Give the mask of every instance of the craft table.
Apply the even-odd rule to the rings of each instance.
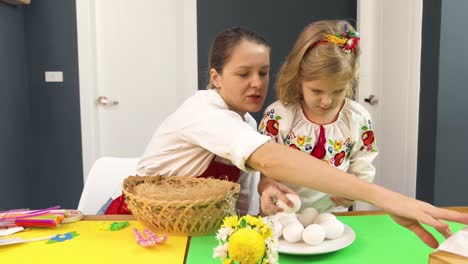
[[[0,263],[62,263],[72,260],[77,263],[154,263],[175,264],[179,263],[196,264],[221,264],[220,259],[212,259],[213,249],[217,244],[215,235],[189,237],[169,235],[169,239],[164,244],[156,245],[151,248],[144,248],[136,244],[132,229],[136,228],[142,230],[143,226],[131,216],[111,215],[104,216],[87,216],[80,222],[65,224],[57,228],[35,229],[13,235],[24,239],[76,231],[78,236],[63,242],[48,244],[44,241],[5,246],[0,246]],[[357,264],[377,263],[382,264],[388,263],[409,264],[447,264],[452,263],[463,264],[468,263],[468,259],[444,252],[435,252],[423,243],[411,232],[399,226],[387,215],[383,211],[342,212],[337,215],[338,219],[352,228],[356,235],[355,241],[349,246],[336,252],[320,255],[298,256],[280,254],[279,262],[282,264],[297,263],[332,264],[338,263]],[[129,220],[130,226],[118,231],[102,231],[98,229],[99,224]],[[456,223],[449,223],[454,232],[460,229],[464,226]],[[468,212],[468,207],[451,207],[450,209],[459,211]],[[428,228],[441,242],[443,238],[433,228]]]

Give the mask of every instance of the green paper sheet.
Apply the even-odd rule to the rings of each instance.
[[[410,231],[397,225],[388,215],[375,215],[371,216],[340,216],[338,219],[353,229],[356,234],[356,240],[349,246],[336,252],[319,255],[299,256],[280,254],[279,264],[300,263],[329,264],[368,264],[372,263],[387,264],[427,264],[429,255],[434,250],[427,246],[414,234]],[[212,259],[213,251],[217,244],[214,234],[209,236],[192,237],[186,263],[189,264],[199,264],[222,263],[219,259]],[[464,226],[456,223],[450,223],[453,232],[457,231]],[[439,241],[443,241],[443,237],[432,228],[427,229],[434,234]]]

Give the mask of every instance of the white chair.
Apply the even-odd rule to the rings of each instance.
[[[95,161],[88,175],[81,197],[78,207],[79,210],[88,215],[93,215],[97,214],[99,210],[108,200],[117,198],[122,192],[122,183],[125,178],[131,175],[136,175],[136,168],[139,158],[127,158],[103,157]]]

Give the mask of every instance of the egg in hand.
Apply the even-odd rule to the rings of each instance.
[[[287,204],[280,200],[278,201],[277,206],[282,209],[283,209],[283,212],[288,213],[295,213],[300,209],[301,205],[301,201],[298,195],[289,193],[285,196],[293,203],[293,207],[289,207]]]

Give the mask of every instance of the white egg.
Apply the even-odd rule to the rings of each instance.
[[[276,238],[280,238],[282,236],[283,230],[283,226],[278,220],[276,221],[272,221],[273,233]]]
[[[284,227],[290,224],[295,223],[293,224],[298,224],[302,225],[296,217],[290,216],[284,216],[280,218],[279,221],[283,226]]]
[[[315,208],[311,207],[310,208],[306,208],[298,215],[298,219],[302,224],[304,227],[308,226],[313,223],[316,218],[319,214],[319,213]]]
[[[293,217],[297,218],[297,215],[292,213],[279,212],[273,216],[273,218],[277,218],[278,220],[284,217]]]
[[[291,223],[283,227],[283,237],[286,241],[291,243],[295,243],[301,240],[302,238],[302,233],[304,229],[304,228],[297,220],[297,223]]]
[[[320,224],[325,221],[329,220],[336,219],[336,216],[330,213],[322,213],[318,215],[314,221],[315,224]]]
[[[320,224],[325,231],[325,234],[326,238],[330,239],[334,239],[340,237],[344,232],[344,224],[338,220],[336,219],[330,219],[325,221]]]
[[[300,209],[301,205],[301,201],[298,195],[289,193],[285,196],[293,203],[293,207],[289,207],[287,204],[280,200],[278,202],[277,206],[282,209],[283,209],[283,212],[288,213],[294,213],[298,211]]]
[[[302,237],[305,243],[306,243],[313,246],[321,244],[324,240],[326,236],[325,230],[320,225],[316,224],[312,224],[307,226],[304,230],[302,234]]]

